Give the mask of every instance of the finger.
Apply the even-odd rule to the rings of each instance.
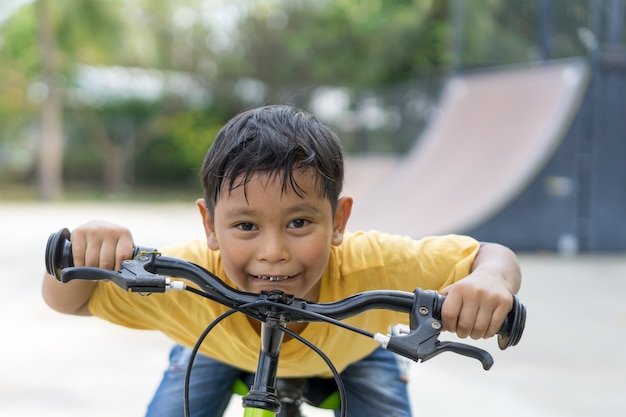
[[[484,306],[478,308],[479,309],[475,318],[475,321],[471,330],[470,335],[471,338],[476,340],[481,338],[488,337],[487,335],[492,327],[492,312],[491,308]]]
[[[105,269],[114,270],[118,269],[116,262],[117,240],[110,240],[104,239],[99,246],[98,262],[97,267]]]
[[[84,258],[84,265],[91,267],[101,267],[102,263],[103,251],[103,245],[105,245],[105,240],[94,236],[92,236],[85,241]]]
[[[458,317],[456,333],[458,337],[463,338],[470,336],[474,328],[476,321],[479,309],[479,305],[472,301],[465,301],[461,310]]]
[[[84,235],[79,232],[77,233],[71,233],[70,239],[72,246],[73,261],[75,266],[86,266],[86,241]]]
[[[488,338],[495,336],[499,331],[503,324],[506,317],[512,308],[512,300],[510,304],[503,304],[499,305],[493,313],[491,319],[490,325],[483,337]]]
[[[459,315],[463,306],[462,299],[453,295],[448,295],[443,304],[441,310],[441,318],[444,329],[451,332],[456,332],[458,323]]]
[[[124,233],[120,238],[116,247],[115,258],[115,264],[116,270],[120,269],[122,261],[133,258],[132,257],[134,245],[132,237],[130,233]]]

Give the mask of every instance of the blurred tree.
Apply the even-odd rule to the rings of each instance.
[[[87,94],[86,100],[77,104],[78,115],[82,115],[79,130],[93,138],[100,156],[96,158],[102,168],[105,189],[112,192],[126,191],[129,184],[142,181],[141,175],[153,181],[159,181],[169,173],[181,171],[196,179],[194,172],[187,169],[188,159],[178,157],[188,148],[172,133],[175,129],[172,125],[180,120],[179,116],[205,108],[208,102],[207,92],[211,77],[197,77],[197,70],[207,58],[205,43],[209,35],[207,30],[203,30],[193,11],[200,1],[194,0],[174,2],[167,0],[145,2],[137,1],[120,16],[120,21],[125,30],[125,41],[129,48],[118,48],[118,52],[113,55],[115,66],[92,66],[88,69],[93,75],[87,79],[92,79],[102,87],[100,76],[111,80],[111,84],[100,99],[89,95],[89,84],[80,86]],[[154,148],[174,148],[170,145],[180,146],[181,150],[169,151],[159,155],[154,152]],[[211,138],[205,138],[205,150],[210,143]],[[187,137],[190,143],[194,141],[193,134]],[[180,176],[173,175],[172,181],[180,180]],[[148,156],[154,157],[154,161],[145,161]],[[196,159],[202,154],[196,153]],[[169,145],[162,144],[169,141]]]
[[[40,74],[45,92],[41,102],[40,134],[38,166],[38,173],[39,197],[45,200],[54,200],[60,198],[62,193],[63,126],[62,109],[62,96],[61,65],[55,30],[55,19],[48,0],[39,0],[36,2],[37,10],[38,34],[38,53],[40,60]]]
[[[64,137],[63,110],[68,81],[72,79],[73,65],[76,60],[92,61],[100,59],[107,55],[104,50],[116,44],[117,22],[107,2],[83,0],[78,0],[71,2],[54,2],[47,0],[37,0],[32,4],[26,5],[5,25],[1,53],[5,66],[11,68],[23,75],[20,91],[23,100],[39,106],[37,176],[39,195],[44,200],[58,199],[62,194],[62,166]],[[2,82],[3,88],[7,88],[6,80]]]
[[[0,178],[18,179],[27,175],[34,163],[28,150],[31,146],[26,136],[30,133],[27,129],[31,120],[37,115],[37,107],[34,101],[42,94],[39,88],[29,88],[37,64],[35,52],[31,46],[36,44],[35,30],[36,24],[33,15],[21,15],[13,18],[10,25],[5,25],[3,36],[0,36],[0,127]],[[12,156],[16,149],[24,149],[23,157],[17,158]],[[29,50],[31,54],[23,54],[23,50]]]
[[[198,177],[200,166],[204,156],[213,139],[226,121],[222,118],[204,110],[181,112],[172,115],[169,119],[167,125],[146,147],[144,151],[137,157],[135,169],[139,185],[153,188],[157,183],[159,187],[173,188],[179,190],[183,189],[200,191]]]
[[[81,164],[81,159],[99,162],[106,189],[124,190],[126,180],[133,177],[127,171],[136,153],[140,153],[173,113],[197,103],[169,97],[171,92],[190,95],[188,81],[166,76],[160,70],[178,69],[193,70],[188,64],[187,53],[201,62],[205,54],[178,47],[188,35],[195,36],[193,27],[178,15],[178,27],[174,27],[176,11],[183,7],[190,11],[199,1],[193,0],[174,2],[163,0],[149,2],[113,0],[104,1],[80,0],[69,2],[52,2],[48,0],[37,0],[22,7],[2,28],[2,41],[0,45],[0,73],[7,75],[0,80],[0,90],[6,92],[0,105],[12,97],[10,105],[0,107],[0,118],[11,122],[3,124],[2,141],[9,141],[10,130],[19,131],[30,125],[37,125],[38,139],[37,183],[40,197],[47,200],[60,198],[62,191],[62,163],[64,154],[72,158],[65,166],[65,171],[71,173],[73,163]],[[157,79],[159,92],[146,100],[121,91],[125,86],[119,82],[124,80],[137,91],[153,88]],[[133,76],[119,79],[120,71],[104,71],[114,67],[137,68],[125,72]],[[90,150],[100,155],[92,159],[76,149]],[[70,143],[74,149],[67,153],[63,146]],[[39,123],[34,123],[33,117],[39,109]],[[191,46],[204,44],[193,39]],[[64,114],[67,122],[76,126],[64,126]],[[21,113],[21,118],[11,117]]]
[[[248,78],[261,81],[267,90],[268,101],[278,101],[295,88],[316,85],[337,85],[364,88],[400,83],[412,78],[422,69],[446,66],[447,39],[446,35],[447,15],[446,2],[403,0],[382,1],[378,0],[317,2],[284,0],[275,2],[251,1],[248,13],[239,21],[234,48],[223,54],[220,66],[221,77],[236,79]]]

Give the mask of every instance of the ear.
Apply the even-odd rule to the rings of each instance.
[[[215,228],[212,216],[209,213],[207,209],[205,199],[201,198],[196,200],[196,204],[200,212],[206,236],[208,247],[212,250],[219,250],[219,245],[216,236],[215,232]]]
[[[335,211],[333,222],[333,229],[332,244],[336,246],[340,245],[343,240],[343,235],[345,231],[347,224],[349,218],[351,213],[353,203],[353,199],[350,197],[341,197],[338,201],[336,212]]]

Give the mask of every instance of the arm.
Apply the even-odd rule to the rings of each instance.
[[[519,290],[521,283],[521,272],[516,255],[509,249],[501,245],[492,243],[482,243],[472,265],[471,272],[467,277],[445,288],[441,293],[447,296],[442,308],[442,318],[444,326],[447,330],[454,332],[461,338],[469,336],[474,339],[494,337],[514,303],[512,296]]]
[[[99,221],[93,221],[78,227],[73,231],[70,239],[72,243],[72,250],[75,266],[91,266],[114,270],[119,269],[121,261],[132,257],[133,241],[131,233],[125,228],[111,223]],[[46,273],[43,280],[42,293],[45,302],[53,309],[64,314],[81,315],[91,315],[88,306],[90,298],[97,284],[93,282],[75,280],[65,284],[59,282],[52,276]]]

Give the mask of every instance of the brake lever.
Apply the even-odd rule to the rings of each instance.
[[[424,362],[444,352],[451,352],[479,360],[485,370],[489,370],[494,363],[493,358],[487,351],[470,345],[454,342],[441,342],[438,338],[442,329],[441,321],[435,318],[434,314],[441,309],[441,299],[435,291],[416,289],[414,293],[416,299],[410,315],[410,330],[408,334],[385,336],[377,341],[382,342],[384,348],[418,362]]]
[[[449,342],[439,342],[435,350],[430,355],[426,354],[422,360],[424,361],[444,352],[452,352],[461,355],[479,360],[482,364],[484,370],[488,370],[494,365],[494,359],[489,353],[482,349],[466,344],[455,342]]]
[[[95,267],[67,267],[61,270],[60,282],[66,283],[75,279],[94,281],[107,280],[112,282],[126,291],[148,294],[156,292],[161,293],[168,291],[177,282],[171,280],[167,277],[149,272],[157,254],[155,251],[148,253],[142,253],[132,260],[126,260],[122,262],[120,270],[116,272]]]

